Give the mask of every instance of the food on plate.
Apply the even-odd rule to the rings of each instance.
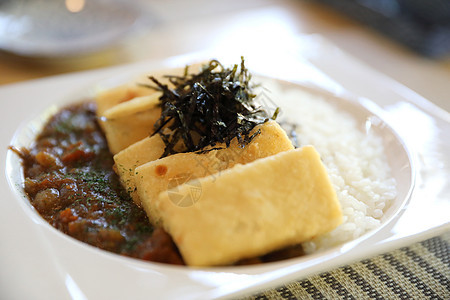
[[[115,165],[114,167],[121,181],[123,186],[132,198],[135,203],[140,206],[141,202],[137,192],[135,179],[136,175],[135,169],[139,166],[143,164],[160,158],[164,152],[165,144],[158,134],[150,137],[146,137],[124,149],[115,155],[114,156]]]
[[[187,265],[202,266],[228,264],[306,241],[315,236],[331,231],[341,222],[341,210],[332,186],[318,155],[311,147],[296,150],[282,128],[253,102],[254,96],[249,75],[243,60],[239,69],[237,65],[231,69],[224,68],[219,62],[213,60],[197,73],[171,77],[170,88],[152,76],[155,92],[160,102],[160,117],[155,123],[152,135],[125,149],[115,155],[116,169],[124,186],[128,190],[136,203],[144,208],[152,225],[163,227],[173,237]],[[266,217],[263,207],[275,209],[274,219]],[[225,230],[226,224],[236,224],[248,224],[230,231]],[[133,100],[114,106],[103,114],[120,107],[123,112],[125,105],[129,106]],[[155,112],[157,105],[143,110],[149,112]],[[299,206],[296,214],[290,214],[295,205]],[[291,150],[295,152],[280,156],[276,155]],[[136,128],[129,126],[127,130],[133,132]],[[220,246],[231,242],[231,247]],[[181,191],[175,196],[174,188]],[[206,246],[200,247],[203,242]]]
[[[170,188],[174,188],[179,185],[195,179],[208,176],[217,177],[221,176],[220,172],[233,167],[238,164],[245,164],[250,163],[258,159],[270,156],[280,152],[290,150],[294,148],[291,142],[283,129],[274,121],[268,121],[260,125],[257,125],[250,134],[260,131],[250,144],[241,149],[236,138],[231,141],[229,146],[223,145],[217,145],[219,149],[214,149],[201,154],[191,152],[175,154],[140,165],[133,172],[135,180],[139,201],[146,211],[151,222],[156,225],[162,225],[158,209],[155,205],[158,195],[162,192]],[[118,161],[115,156],[116,165]],[[177,205],[183,206],[179,202]],[[118,168],[120,171],[120,164]]]
[[[142,205],[136,185],[136,179],[143,178],[144,173],[150,173],[140,185],[149,187],[141,189],[143,194],[153,194],[154,198],[163,188],[167,189],[168,180],[173,185],[175,182],[174,178],[181,180],[180,174],[188,180],[187,175],[198,177],[212,174],[230,167],[238,163],[242,164],[286,150],[293,149],[292,144],[285,132],[275,121],[269,121],[256,127],[251,133],[261,130],[262,134],[257,135],[252,143],[243,148],[240,147],[237,139],[232,140],[229,147],[222,145],[216,149],[212,149],[201,155],[192,152],[175,154],[151,164],[146,163],[155,161],[161,157],[164,152],[165,145],[159,135],[145,138],[114,155],[115,165],[116,170],[120,177],[122,183],[133,199],[136,204]],[[149,169],[153,166],[156,168],[163,165],[166,170],[164,174]],[[145,164],[147,164],[137,171],[135,169]],[[167,166],[172,166],[169,172],[167,172]],[[153,224],[157,220],[149,218]]]
[[[146,96],[151,94],[154,92],[147,88],[136,84],[137,83],[133,82],[113,88],[100,91],[96,96],[96,100],[97,108],[96,113],[99,117],[103,116],[105,111],[112,107],[121,103],[124,103],[138,97]]]
[[[99,120],[107,138],[109,148],[111,153],[114,154],[137,142],[153,133],[153,124],[157,121],[161,114],[161,110],[158,104],[159,93],[154,93],[147,96],[137,97],[122,103],[116,105],[104,111]]]
[[[375,135],[361,132],[354,120],[325,97],[298,89],[282,89],[271,81],[263,80],[264,88],[254,86],[242,59],[241,64],[226,69],[216,60],[182,69],[166,70],[149,77],[140,77],[131,83],[100,92],[93,103],[89,101],[63,108],[49,120],[33,145],[28,149],[11,148],[22,157],[24,164],[25,190],[37,211],[56,228],[82,241],[109,251],[147,260],[195,266],[210,266],[262,262],[292,257],[331,247],[358,237],[380,225],[385,210],[395,196],[395,185],[384,157],[382,141]],[[269,91],[272,98],[280,97],[281,114],[278,108],[269,113],[263,99],[257,97]],[[288,125],[295,138],[299,147],[294,147],[283,127]]]
[[[320,154],[342,207],[343,223],[334,230],[301,244],[306,253],[312,253],[333,247],[360,237],[370,231],[377,229],[381,224],[391,204],[397,196],[396,182],[392,175],[386,156],[384,141],[375,128],[368,130],[368,120],[357,120],[352,109],[360,107],[354,104],[349,105],[347,100],[312,92],[307,89],[286,89],[271,81],[264,81],[265,86],[274,95],[280,95],[284,114],[279,121],[289,124],[296,124],[295,132],[300,145],[313,145]]]
[[[303,242],[332,230],[342,222],[341,208],[324,166],[321,161],[319,155],[311,145],[298,149],[285,151],[244,165],[238,165],[224,171],[218,176],[209,176],[199,179],[200,195],[190,206],[182,207],[173,201],[173,197],[192,198],[190,182],[161,193],[154,204],[164,222],[164,227],[171,236],[178,247],[187,265],[200,266],[227,265],[242,259],[266,254],[272,251]]]

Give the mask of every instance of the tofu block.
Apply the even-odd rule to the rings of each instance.
[[[139,206],[141,206],[141,201],[137,192],[136,181],[135,175],[137,175],[135,169],[139,166],[158,159],[162,156],[165,150],[165,144],[158,134],[150,137],[147,137],[133,144],[114,155],[115,167],[116,173],[118,174],[123,187],[127,190],[135,203]],[[170,129],[163,132],[166,134],[170,133]],[[177,144],[174,149],[181,148],[178,144]]]
[[[134,143],[139,141],[146,137],[150,136],[154,131],[154,123],[160,118],[161,110],[158,106],[159,100],[161,93],[157,92],[148,96],[138,97],[128,101],[116,105],[106,110],[100,118],[100,123],[105,133],[111,154],[115,154]]]
[[[340,205],[325,168],[316,150],[311,145],[303,148],[287,151],[243,165],[237,165],[220,173],[220,176],[210,176],[198,179],[196,183],[188,182],[171,190],[161,192],[154,204],[163,221],[164,228],[172,237],[187,264],[191,266],[211,266],[231,264],[241,259],[258,256],[288,246],[304,242],[332,230],[342,222],[342,214]],[[180,206],[175,203],[174,199],[191,197],[196,197],[190,206]]]
[[[135,168],[138,166],[153,160],[159,159],[164,152],[165,145],[159,135],[153,135],[155,136],[145,138],[140,141],[135,143],[116,154],[114,157],[116,173],[118,174],[122,184],[128,192],[136,204],[140,206],[141,204],[139,197],[136,190],[135,175]]]
[[[95,100],[97,105],[97,115],[102,116],[105,111],[114,106],[118,104],[123,103],[130,100],[135,98],[152,94],[156,91],[155,90],[145,87],[138,85],[137,82],[130,83],[99,92],[96,96]]]
[[[140,166],[135,169],[136,176],[135,181],[141,205],[146,211],[151,222],[155,225],[161,225],[161,219],[157,210],[154,206],[154,199],[156,199],[160,192],[197,178],[200,178],[211,175],[214,179],[217,173],[229,168],[237,164],[244,164],[249,163],[257,159],[273,155],[283,151],[290,150],[294,148],[290,140],[283,129],[274,121],[269,121],[255,127],[252,133],[260,129],[261,133],[255,137],[251,143],[242,148],[239,145],[237,139],[232,140],[229,147],[225,149],[225,145],[216,145],[216,147],[224,146],[224,149],[209,151],[203,154],[191,153],[179,153],[160,159],[149,162]],[[180,202],[179,205],[185,205]]]
[[[146,212],[151,223],[156,226],[161,226],[161,220],[158,212],[154,206],[154,202],[160,192],[177,186],[192,180],[210,175],[214,176],[214,174],[231,166],[225,161],[220,160],[217,156],[217,149],[204,154],[186,153],[181,153],[173,155],[160,159],[152,161],[136,168],[135,173],[135,182],[140,203]],[[179,205],[183,205],[181,202]]]

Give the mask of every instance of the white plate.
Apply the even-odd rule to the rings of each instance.
[[[104,78],[126,78],[132,74],[183,64],[198,58],[212,57],[207,52],[168,59],[162,62],[148,62],[33,81],[0,88],[1,106],[0,167],[6,171],[0,182],[3,195],[0,205],[0,216],[3,225],[0,229],[0,286],[1,296],[10,299],[93,299],[200,298],[233,297],[272,287],[363,258],[437,234],[449,228],[449,173],[450,133],[449,115],[405,88],[355,62],[321,39],[313,41],[316,56],[308,57],[308,51],[303,51],[303,58],[287,54],[275,64],[262,63],[266,57],[248,56],[248,64],[254,71],[310,86],[315,85],[346,98],[343,108],[363,120],[372,115],[384,121],[375,125],[380,131],[388,151],[388,159],[399,185],[399,195],[380,228],[356,240],[323,252],[295,259],[255,266],[197,269],[152,263],[126,258],[85,245],[55,230],[36,214],[18,186],[17,158],[7,153],[6,148],[13,140],[14,133],[21,133],[13,142],[27,144],[36,132],[29,124],[33,120],[41,121],[42,112],[54,111],[61,103],[74,100]],[[362,86],[367,88],[357,96],[348,93]],[[352,79],[343,85],[336,83],[343,78]],[[217,55],[225,63],[231,57]],[[332,73],[334,77],[325,76],[324,72]],[[415,190],[410,191],[415,180]]]

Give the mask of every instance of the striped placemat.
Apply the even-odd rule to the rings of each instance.
[[[287,284],[278,288],[265,291],[244,299],[368,299],[450,299],[450,231],[442,235],[368,259],[308,278]]]

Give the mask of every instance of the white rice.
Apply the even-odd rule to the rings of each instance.
[[[323,96],[296,89],[281,92],[277,86],[271,86],[272,95],[282,95],[282,99],[274,101],[283,108],[279,121],[298,124],[296,131],[298,138],[299,146],[310,144],[314,146],[320,154],[333,184],[342,207],[344,221],[338,228],[303,245],[307,253],[323,249],[358,238],[369,231],[378,227],[385,212],[396,195],[396,184],[390,173],[390,168],[386,160],[381,137],[377,136],[371,131],[367,134],[363,129],[363,125],[357,123],[351,114],[339,109]]]

